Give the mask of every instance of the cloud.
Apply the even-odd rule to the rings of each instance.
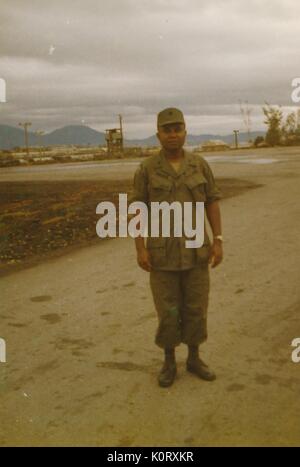
[[[300,5],[297,0],[278,1],[260,0],[169,1],[165,0],[109,0],[100,2],[96,0],[55,0],[48,2],[33,0],[1,0],[2,26],[0,36],[2,55],[0,59],[0,75],[7,81],[7,103],[1,109],[1,122],[11,124],[17,119],[30,118],[37,125],[43,124],[46,129],[83,120],[95,128],[113,122],[121,112],[132,136],[145,136],[152,133],[156,113],[163,107],[174,105],[182,108],[199,131],[231,131],[237,120],[232,120],[232,114],[239,120],[238,100],[246,100],[257,109],[253,124],[263,129],[263,118],[260,109],[265,100],[285,106],[291,105],[291,80],[299,74],[297,33],[299,29]]]

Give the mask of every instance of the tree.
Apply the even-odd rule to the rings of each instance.
[[[260,136],[258,136],[255,138],[254,145],[256,147],[260,144],[264,142],[264,137]]]
[[[284,140],[285,144],[290,145],[299,144],[300,140],[300,109],[298,109],[298,110],[287,115],[286,120],[282,127],[282,133],[284,137]]]
[[[293,112],[289,114],[288,113],[286,120],[286,121],[282,128],[282,132],[285,136],[286,137],[294,135],[296,131],[297,127],[297,115]]]
[[[265,139],[267,144],[273,146],[279,144],[281,140],[282,134],[281,126],[283,117],[282,112],[279,108],[271,107],[267,102],[265,107],[263,107],[263,112],[266,118],[265,122],[268,126],[268,128]]]
[[[296,125],[295,134],[297,141],[300,141],[300,110],[299,107],[296,113]]]

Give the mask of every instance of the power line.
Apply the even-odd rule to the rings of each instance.
[[[251,115],[252,109],[249,108],[248,101],[245,101],[244,105],[241,100],[239,100],[240,110],[245,127],[248,134],[248,142],[252,141],[251,140],[251,135],[250,137],[251,131]]]

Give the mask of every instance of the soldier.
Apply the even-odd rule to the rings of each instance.
[[[214,380],[216,376],[199,356],[199,345],[207,339],[207,313],[209,289],[209,262],[213,268],[222,261],[223,254],[222,249],[221,220],[219,205],[220,193],[216,186],[212,172],[207,162],[200,156],[190,153],[183,149],[186,133],[184,117],[181,111],[175,108],[168,108],[158,113],[157,124],[157,136],[162,147],[160,153],[145,159],[136,171],[134,178],[134,189],[131,201],[143,201],[149,208],[151,201],[168,202],[178,201],[182,204],[187,201],[192,202],[193,216],[195,215],[196,200],[204,202],[206,215],[212,231],[213,239],[211,243],[205,228],[203,245],[198,248],[186,248],[186,238],[184,234],[180,237],[154,237],[148,236],[146,246],[142,236],[135,239],[138,265],[150,274],[150,285],[159,321],[155,341],[158,346],[164,349],[164,363],[158,377],[159,386],[167,387],[173,384],[177,372],[174,348],[182,342],[188,345],[187,370],[208,381]]]

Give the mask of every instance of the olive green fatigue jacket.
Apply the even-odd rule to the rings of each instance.
[[[184,151],[184,157],[178,172],[174,169],[165,156],[162,149],[160,153],[149,157],[141,163],[134,176],[134,187],[130,202],[141,201],[145,203],[150,211],[150,202],[154,201],[159,202],[166,201],[170,203],[174,201],[185,202],[192,202],[193,218],[195,214],[196,200],[206,204],[221,199],[220,192],[215,183],[213,174],[207,162],[198,155]],[[209,256],[210,241],[205,227],[204,244],[199,248],[186,248],[185,243],[187,239],[184,234],[180,237],[175,237],[171,234],[170,238],[166,237],[147,237],[147,248],[150,253],[151,263],[154,270],[163,270],[174,271],[190,269],[200,264],[207,264]]]

